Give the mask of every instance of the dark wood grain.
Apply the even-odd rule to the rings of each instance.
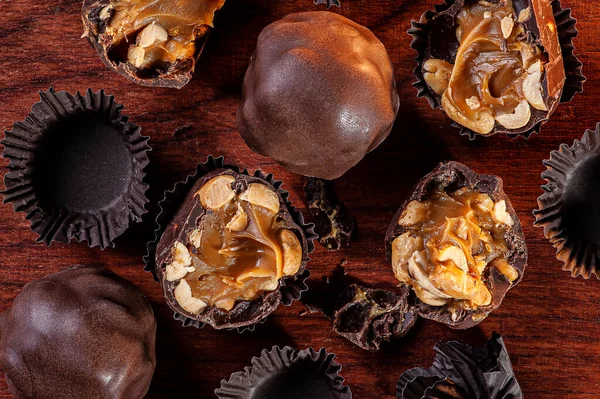
[[[502,306],[478,327],[465,331],[455,331],[430,321],[419,321],[409,336],[373,354],[362,351],[330,331],[329,321],[318,315],[306,315],[301,303],[281,308],[253,333],[217,332],[208,327],[201,330],[180,327],[163,301],[159,285],[141,267],[146,242],[152,237],[153,221],[161,194],[211,154],[224,154],[228,162],[252,169],[259,168],[283,180],[294,204],[304,210],[301,177],[291,174],[267,158],[256,155],[247,148],[235,129],[235,114],[240,95],[241,82],[259,32],[267,24],[291,12],[321,9],[308,0],[229,0],[222,11],[193,81],[182,90],[140,88],[105,68],[92,48],[81,38],[80,0],[0,0],[0,129],[9,129],[13,122],[23,119],[38,96],[37,91],[51,87],[72,92],[103,88],[125,105],[125,111],[151,138],[152,151],[149,175],[151,205],[143,223],[133,227],[116,241],[116,249],[89,249],[85,243],[46,247],[37,243],[22,214],[15,214],[8,204],[0,207],[0,310],[6,309],[25,283],[74,264],[103,265],[136,283],[151,300],[158,319],[158,365],[149,398],[210,398],[222,379],[243,368],[264,348],[279,345],[325,347],[336,354],[356,398],[393,399],[396,379],[407,368],[430,365],[434,355],[432,347],[439,340],[458,339],[481,345],[495,330],[503,333],[519,381],[527,398],[597,398],[600,385],[597,371],[600,367],[600,292],[598,280],[572,279],[555,258],[552,246],[545,240],[540,229],[532,227],[536,199],[540,194],[542,160],[561,143],[571,143],[600,120],[598,75],[600,66],[599,42],[600,7],[585,0],[563,0],[564,5],[573,7],[581,35],[575,42],[589,80],[585,92],[569,104],[560,106],[541,134],[527,140],[496,137],[471,141],[458,135],[441,112],[432,110],[411,86],[414,54],[406,30],[435,1],[407,0],[346,0],[339,12],[372,29],[388,49],[394,64],[402,103],[396,125],[388,140],[336,183],[341,197],[352,210],[360,226],[360,235],[350,248],[331,253],[319,248],[309,266],[315,280],[343,263],[349,273],[374,287],[393,287],[394,279],[384,253],[384,235],[387,225],[415,182],[443,159],[459,160],[479,172],[497,174],[504,179],[507,191],[521,219],[529,247],[529,265],[522,283],[508,294]],[[0,399],[11,397],[2,375],[0,382]],[[6,159],[0,165],[6,171]]]

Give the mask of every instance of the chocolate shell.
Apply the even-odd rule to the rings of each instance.
[[[226,0],[207,0],[199,2],[192,0],[177,1],[171,0],[161,0],[162,4],[156,5],[147,0],[84,0],[82,11],[84,30],[83,35],[97,52],[105,65],[131,81],[143,86],[181,88],[191,80],[197,61],[201,54],[213,24],[214,15],[224,4]],[[119,29],[112,29],[111,24],[117,13],[129,13],[121,19],[125,21],[124,33]],[[134,56],[132,52],[133,47],[143,54]],[[141,37],[148,26],[150,29],[145,37]],[[148,61],[143,58],[152,52]],[[140,9],[135,8],[139,3]],[[177,48],[171,50],[172,45]]]
[[[598,222],[600,211],[597,200],[600,193],[599,179],[600,153],[600,124],[593,130],[586,130],[581,140],[575,140],[572,146],[561,144],[559,150],[550,152],[550,159],[543,162],[547,169],[541,176],[548,183],[541,188],[546,192],[537,199],[539,209],[533,212],[536,218],[535,225],[543,228],[544,234],[556,249],[556,257],[564,263],[563,269],[571,272],[573,277],[580,276],[587,279],[594,275],[600,279],[599,260],[600,236]]]
[[[140,127],[130,122],[121,112],[124,107],[102,91],[94,93],[89,89],[85,95],[55,92],[52,88],[45,92],[40,92],[41,101],[33,105],[30,113],[24,121],[15,123],[2,142],[4,148],[3,157],[9,160],[8,171],[4,176],[5,189],[2,193],[4,203],[12,203],[15,211],[25,213],[33,231],[39,235],[38,240],[48,245],[54,241],[66,243],[74,239],[87,242],[92,247],[99,246],[103,248],[114,245],[113,241],[126,230],[131,222],[140,222],[148,200],[145,195],[148,185],[143,181],[145,174],[144,170],[148,163],[148,137],[142,136]]]
[[[449,193],[465,187],[476,192],[487,194],[495,202],[504,200],[506,207],[505,212],[509,215],[513,223],[504,236],[508,251],[505,255],[508,265],[512,267],[517,274],[512,282],[496,268],[487,265],[483,274],[484,283],[491,295],[491,303],[486,306],[480,306],[475,309],[459,308],[454,315],[444,306],[434,306],[427,304],[416,298],[416,311],[420,316],[446,324],[452,328],[463,329],[475,326],[488,316],[490,312],[499,307],[507,291],[519,283],[523,276],[527,260],[527,248],[519,219],[503,189],[503,182],[499,176],[478,174],[461,163],[451,161],[442,163],[431,172],[419,181],[411,194],[393,218],[386,234],[386,250],[388,261],[392,263],[392,243],[394,239],[407,231],[405,227],[397,224],[408,205],[412,200],[425,201],[434,190],[443,190]]]
[[[493,333],[492,337],[484,347],[474,347],[454,341],[438,343],[434,348],[436,355],[433,364],[430,368],[417,368],[411,369],[402,374],[397,384],[396,391],[397,399],[458,398],[462,399],[473,398],[500,399],[523,399],[523,394],[515,376],[510,359],[502,338],[499,334]]]
[[[361,348],[370,351],[378,351],[382,343],[404,336],[417,320],[417,314],[409,303],[410,287],[402,286],[399,294],[381,289],[371,289],[354,284],[346,288],[337,301],[333,317],[333,330]]]
[[[345,205],[337,197],[332,181],[315,178],[308,178],[305,184],[304,189],[306,200],[308,204],[308,208],[314,219],[315,225],[315,231],[318,235],[320,244],[330,250],[335,250],[340,248],[349,246],[356,227],[356,220]]]
[[[350,388],[344,385],[344,379],[339,374],[341,367],[334,359],[335,355],[327,353],[324,347],[317,352],[312,348],[299,351],[287,346],[282,349],[274,346],[270,351],[263,350],[260,357],[253,357],[251,367],[246,367],[245,371],[232,374],[228,380],[221,380],[221,387],[214,392],[219,399],[250,399],[254,398],[269,399],[352,399]]]
[[[307,288],[305,281],[309,275],[306,264],[309,259],[307,255],[315,249],[313,241],[316,237],[312,224],[306,224],[301,214],[287,201],[288,193],[281,189],[281,182],[274,179],[272,175],[265,175],[258,171],[252,177],[245,171],[240,171],[236,166],[224,164],[222,157],[216,158],[209,156],[207,162],[198,166],[196,172],[184,181],[176,184],[173,190],[165,193],[165,198],[159,203],[161,211],[156,220],[158,226],[155,240],[148,244],[148,253],[144,258],[146,270],[153,273],[157,281],[161,282],[167,303],[173,310],[175,319],[182,321],[183,325],[200,328],[207,324],[217,329],[237,329],[242,332],[248,329],[253,330],[256,323],[261,322],[281,304],[288,305],[299,298]],[[170,258],[170,244],[177,240],[188,241],[186,231],[206,214],[194,194],[211,178],[223,175],[236,176],[236,189],[243,190],[251,183],[258,182],[273,188],[276,192],[281,206],[279,215],[289,229],[293,231],[300,240],[302,248],[302,260],[300,268],[294,275],[282,277],[276,290],[262,293],[257,299],[250,301],[237,301],[234,307],[229,311],[210,306],[198,315],[185,311],[176,300],[174,294],[174,284],[165,279],[165,264]]]
[[[26,284],[8,309],[0,317],[0,364],[6,376],[9,389],[17,399],[80,399],[84,398],[141,399],[146,395],[154,372],[156,362],[155,351],[156,322],[151,305],[138,288],[128,281],[103,268],[77,266]]]
[[[340,15],[325,11],[290,14],[266,27],[259,36],[255,53],[245,76],[241,103],[237,113],[237,125],[242,138],[253,151],[272,158],[294,173],[331,180],[339,177],[356,164],[369,152],[375,149],[390,133],[399,108],[399,99],[395,84],[393,66],[384,46],[370,30]]]
[[[574,54],[573,40],[577,35],[575,21],[570,14],[570,9],[562,9],[559,0],[546,1],[542,0],[512,0],[516,16],[530,17],[522,23],[525,30],[524,42],[536,44],[544,51],[543,56],[550,60],[543,67],[541,83],[543,88],[542,97],[547,109],[542,111],[531,106],[531,116],[528,123],[518,128],[507,128],[497,123],[489,133],[484,134],[478,133],[454,121],[450,124],[460,129],[460,134],[467,135],[472,139],[477,135],[490,136],[499,133],[513,136],[520,135],[527,137],[534,132],[539,132],[543,124],[547,122],[559,103],[570,101],[576,93],[582,92],[585,79],[581,72],[582,64]],[[437,5],[433,11],[424,12],[419,21],[412,21],[412,28],[407,32],[414,38],[410,46],[418,52],[416,59],[418,64],[414,71],[417,81],[412,85],[417,89],[418,97],[425,97],[433,108],[442,108],[442,97],[426,82],[424,64],[431,59],[438,59],[455,64],[459,42],[455,33],[456,23],[455,18],[466,5],[473,4],[473,0],[446,0],[443,4]],[[550,29],[550,24],[556,28]]]

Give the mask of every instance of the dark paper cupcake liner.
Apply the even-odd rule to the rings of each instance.
[[[334,361],[335,355],[327,353],[324,347],[317,352],[312,348],[299,351],[287,346],[282,349],[275,346],[269,351],[263,350],[260,357],[253,357],[252,366],[248,367],[242,372],[233,373],[228,380],[222,380],[220,388],[216,389],[215,393],[219,399],[249,399],[253,398],[270,399],[349,399],[353,397],[349,387],[344,386],[344,378],[340,376],[341,365]]]
[[[536,218],[534,225],[543,228],[544,235],[556,249],[556,257],[564,263],[563,269],[570,272],[573,277],[581,276],[587,280],[593,274],[600,279],[600,206],[598,200],[600,193],[600,122],[594,130],[586,130],[581,140],[575,140],[572,146],[561,144],[559,150],[550,152],[550,159],[543,162],[547,169],[541,176],[548,183],[541,188],[545,191],[538,199],[538,209],[533,212]]]
[[[341,5],[340,1],[338,0],[314,0],[314,4],[319,5],[327,5],[327,8],[334,6],[340,7]]]
[[[576,19],[572,17],[570,8],[562,8],[559,0],[551,0],[554,15],[561,47],[566,78],[563,88],[560,103],[570,102],[576,94],[582,92],[586,78],[582,73],[582,63],[574,53],[573,39],[579,34],[576,28]],[[412,86],[416,88],[418,98],[424,97],[433,109],[442,108],[437,95],[431,91],[424,79],[422,68],[426,56],[427,40],[432,28],[430,24],[434,16],[455,6],[455,0],[444,0],[443,4],[435,5],[434,10],[429,10],[423,13],[419,21],[411,21],[411,27],[407,32],[413,39],[410,46],[418,53],[415,59],[417,65],[413,71],[416,79]],[[547,120],[541,120],[525,132],[507,135],[515,137],[520,136],[528,138],[534,133],[539,133],[542,125]],[[451,120],[451,126],[461,129],[458,134],[468,136],[472,141],[478,134]]]
[[[396,399],[457,398],[518,399],[522,399],[523,395],[515,376],[510,359],[502,338],[499,334],[493,333],[492,337],[484,347],[474,347],[455,341],[438,343],[434,348],[436,355],[433,365],[429,368],[417,368],[411,369],[402,374],[396,386]]]
[[[198,179],[210,172],[219,169],[231,169],[238,173],[250,176],[247,170],[240,170],[237,166],[224,163],[224,157],[214,157],[210,154],[205,163],[197,165],[196,170],[193,174],[188,175],[184,181],[176,183],[172,190],[166,191],[163,199],[159,203],[160,211],[155,221],[156,227],[154,240],[147,244],[147,253],[144,257],[144,270],[152,273],[155,281],[159,281],[156,271],[156,248],[164,231],[176,214],[185,198]],[[283,182],[275,179],[271,173],[266,175],[258,170],[252,175],[266,181],[274,187],[283,199],[293,220],[304,231],[307,241],[307,253],[309,254],[315,250],[314,241],[317,237],[312,223],[306,223],[302,214],[288,201],[289,193],[281,188]],[[306,281],[311,273],[306,269],[302,274],[295,276],[295,279],[289,279],[279,289],[282,295],[281,303],[288,307],[294,300],[299,300],[301,296],[308,288]],[[174,312],[174,319],[181,321],[184,327],[192,326],[201,329],[205,324],[198,320],[189,318],[177,312]],[[238,332],[251,331],[255,330],[255,323],[248,326],[237,328]],[[263,324],[266,320],[266,316],[258,322]]]
[[[5,189],[2,193],[4,203],[12,203],[15,211],[25,213],[33,231],[39,235],[37,241],[49,245],[54,241],[67,243],[74,239],[87,242],[90,247],[99,246],[103,249],[114,245],[113,240],[124,232],[131,222],[139,222],[146,212],[145,205],[148,201],[145,194],[149,186],[143,182],[145,175],[144,169],[149,162],[147,154],[151,149],[148,143],[148,137],[142,136],[140,127],[130,122],[121,112],[123,106],[102,90],[93,94],[90,88],[83,97],[79,92],[74,96],[66,92],[55,92],[51,87],[48,91],[40,92],[41,101],[33,105],[30,113],[24,121],[15,123],[12,130],[5,132],[3,157],[9,160],[8,171],[4,177]]]

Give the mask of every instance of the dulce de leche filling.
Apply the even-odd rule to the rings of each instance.
[[[276,291],[281,277],[295,275],[302,263],[302,246],[295,233],[286,228],[284,219],[279,216],[280,204],[278,195],[272,188],[260,183],[250,183],[244,191],[236,193],[231,186],[235,179],[232,175],[221,175],[211,179],[197,192],[196,197],[206,211],[195,229],[189,232],[187,244],[177,241],[173,244],[171,261],[166,267],[166,279],[176,284],[174,293],[177,301],[186,311],[197,314],[209,305],[230,311],[238,300],[256,300],[262,292]]]
[[[489,267],[494,267],[511,282],[518,278],[518,273],[507,261],[508,246],[504,238],[505,232],[515,223],[506,211],[506,202],[502,200],[496,202],[487,194],[471,190],[466,187],[450,193],[440,190],[435,191],[425,202],[414,200],[407,205],[398,222],[405,232],[393,240],[392,247],[392,265],[396,278],[402,282],[411,286],[421,301],[432,306],[446,306],[450,309],[462,308],[471,310],[492,304],[492,296],[486,284]]]
[[[456,34],[459,44],[454,65],[441,59],[429,59],[423,64],[424,79],[435,92],[442,97],[442,107],[452,120],[480,134],[489,134],[494,128],[496,123],[508,129],[517,129],[526,126],[532,117],[532,108],[542,111],[549,111],[543,96],[542,78],[544,74],[544,67],[547,62],[539,46],[529,42],[523,24],[532,17],[532,11],[530,7],[523,10],[517,16],[511,0],[502,0],[495,2],[482,0],[466,6],[456,16]]]
[[[112,53],[120,53],[121,58],[137,68],[144,69],[152,69],[163,68],[182,60],[192,59],[196,51],[196,40],[204,36],[213,23],[214,13],[222,7],[226,0],[117,0],[104,8],[100,14],[100,19],[108,21],[105,33],[113,37],[113,45],[118,49]]]

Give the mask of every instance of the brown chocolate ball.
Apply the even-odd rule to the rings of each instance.
[[[399,99],[395,86],[393,67],[384,46],[370,30],[338,14],[323,11],[291,14],[265,28],[259,36],[257,46],[244,80],[242,101],[237,114],[237,125],[243,139],[256,152],[273,158],[291,171],[303,175],[328,179],[338,178],[355,165],[386,138],[392,128],[399,106]]]
[[[8,310],[0,316],[0,365],[5,373],[10,390],[17,399],[81,399],[85,398],[106,399],[141,399],[147,393],[156,363],[155,350],[156,323],[152,308],[141,292],[130,282],[105,269],[77,266],[26,284]]]

